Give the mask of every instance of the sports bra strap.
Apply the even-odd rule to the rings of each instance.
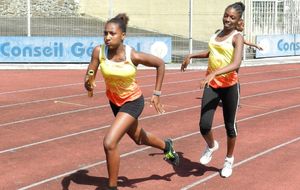
[[[99,60],[101,64],[101,61],[106,59],[105,52],[105,45],[100,45],[99,59]]]

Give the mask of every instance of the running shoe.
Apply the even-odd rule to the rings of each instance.
[[[207,144],[206,148],[203,153],[200,159],[200,163],[204,165],[208,164],[211,161],[213,152],[217,150],[218,150],[219,146],[218,142],[214,140],[214,146],[213,148],[209,148]]]
[[[165,143],[169,145],[168,148],[169,146],[169,150],[164,151],[164,156],[165,154],[164,160],[165,160],[175,166],[178,166],[179,164],[179,157],[177,153],[175,151],[173,145],[173,141],[171,139],[167,139],[166,138]]]
[[[230,158],[226,157],[225,160],[223,169],[221,171],[221,176],[225,178],[229,177],[230,175],[231,177],[234,160],[234,157],[233,156]]]

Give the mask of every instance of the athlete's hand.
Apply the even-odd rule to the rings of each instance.
[[[203,89],[207,84],[208,86],[211,81],[212,80],[215,78],[215,75],[213,71],[212,73],[208,74],[205,79],[203,79],[200,83],[200,89]]]
[[[87,91],[93,91],[94,87],[96,87],[96,83],[94,78],[90,78],[90,76],[86,75],[85,80],[84,78],[85,82],[84,80],[84,85]]]
[[[152,97],[150,101],[150,104],[153,105],[158,113],[161,114],[165,113],[165,109],[164,111],[162,104],[160,102],[159,96],[155,95],[152,95]]]
[[[263,51],[263,48],[260,46],[256,46],[257,49],[261,51]]]
[[[184,59],[182,64],[181,67],[181,71],[184,72],[186,70],[187,66],[190,62],[190,57],[188,54]]]

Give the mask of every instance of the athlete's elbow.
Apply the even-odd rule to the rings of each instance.
[[[157,70],[164,71],[165,69],[165,63],[161,60],[157,62],[157,67],[156,65]]]

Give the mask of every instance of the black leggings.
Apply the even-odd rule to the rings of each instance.
[[[202,101],[201,112],[201,116],[199,124],[200,128],[201,135],[207,135],[211,131],[213,120],[214,114],[219,103],[222,99],[223,114],[224,120],[227,136],[232,138],[237,136],[236,115],[237,110],[239,103],[239,86],[240,85],[236,84],[232,86],[225,88],[217,88],[217,89],[210,87],[205,87],[203,94]]]

